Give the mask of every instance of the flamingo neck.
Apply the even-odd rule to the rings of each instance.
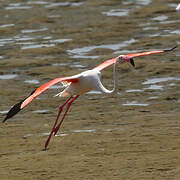
[[[109,90],[105,88],[102,84],[101,82],[100,84],[100,91],[103,93],[109,94],[113,94],[117,93],[118,89],[118,84],[117,69],[117,65],[118,61],[116,60],[115,64],[114,62],[113,70],[114,84],[114,86],[112,90]]]

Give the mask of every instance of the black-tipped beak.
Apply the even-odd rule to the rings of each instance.
[[[134,68],[135,66],[135,64],[133,58],[130,58],[130,63]]]
[[[173,46],[175,47],[169,49],[165,49],[164,52],[166,52],[173,51],[176,47],[177,49],[177,46]]]

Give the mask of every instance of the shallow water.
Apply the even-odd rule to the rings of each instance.
[[[16,74],[6,74],[4,75],[0,75],[0,80],[6,80],[13,79],[19,76]]]
[[[145,90],[141,89],[130,89],[128,90],[125,91],[129,93],[139,92],[143,92]]]
[[[96,59],[99,57],[97,56],[90,56],[85,54],[87,54],[92,51],[92,50],[101,48],[110,49],[116,51],[122,48],[126,47],[131,44],[136,42],[136,40],[134,39],[129,39],[131,40],[124,41],[117,44],[106,44],[95,46],[90,46],[79,48],[77,48],[70,50],[67,51],[69,55],[73,57],[74,58],[89,58]]]
[[[29,49],[33,49],[45,47],[53,47],[56,45],[54,44],[33,44],[35,45],[31,45],[23,46],[21,48],[22,50]]]
[[[148,106],[150,104],[144,103],[140,103],[136,101],[132,101],[130,102],[129,100],[128,102],[121,104],[124,106]]]
[[[123,16],[127,16],[129,12],[127,11],[129,10],[123,9],[113,9],[107,12],[102,12],[102,14],[104,14],[108,16],[118,16],[119,17]]]
[[[43,110],[36,110],[32,112],[34,113],[45,114],[49,112],[50,111],[45,109]]]
[[[149,79],[141,84],[145,84],[144,85],[150,84],[154,84],[168,81],[180,81],[180,78],[178,77],[163,77],[161,78],[155,78]]]
[[[96,129],[78,129],[76,130],[72,130],[72,132],[77,133],[95,133],[96,131]]]
[[[151,85],[148,87],[143,89],[157,90],[163,90],[163,86],[157,85]]]
[[[26,80],[24,81],[25,83],[34,84],[39,84],[40,82],[38,80],[34,79],[30,80]]]

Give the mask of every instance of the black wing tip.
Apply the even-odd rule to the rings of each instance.
[[[2,122],[3,123],[8,119],[7,116],[6,116]]]
[[[172,51],[177,48],[177,45],[169,49],[165,49],[164,52],[167,52]]]
[[[21,104],[22,104],[24,100],[21,101],[13,106],[9,111],[6,116],[4,120],[2,121],[3,123],[7,121],[5,120],[7,120],[17,114],[21,109]]]
[[[24,99],[18,103],[13,106],[9,111],[6,116],[4,120],[2,121],[3,123],[7,121],[6,120],[12,117],[18,113],[21,109],[21,106],[23,102],[24,102],[26,98]],[[27,98],[33,94],[36,90],[37,89],[33,90],[29,96]]]

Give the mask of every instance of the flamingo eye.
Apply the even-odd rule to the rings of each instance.
[[[119,55],[121,56],[118,56],[117,60],[119,63],[123,63],[125,60],[124,55]]]

